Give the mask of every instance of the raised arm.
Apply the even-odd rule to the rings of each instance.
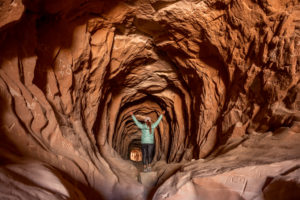
[[[143,128],[143,124],[137,120],[135,116],[134,117],[133,113],[131,113],[131,116],[134,122],[138,127],[138,128],[142,129],[140,128]]]
[[[163,114],[160,114],[160,115],[156,122],[152,124],[152,128],[156,128],[159,124],[163,116]],[[164,113],[164,112],[163,111],[163,113]]]

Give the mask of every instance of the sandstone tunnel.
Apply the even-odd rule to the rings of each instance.
[[[107,89],[103,93],[103,97],[104,105],[99,107],[98,112],[98,119],[95,123],[94,132],[98,137],[104,137],[108,144],[114,148],[123,158],[127,158],[129,147],[133,142],[137,144],[142,135],[134,124],[129,113],[134,112],[142,122],[144,116],[150,116],[153,120],[158,118],[158,114],[164,110],[166,114],[161,125],[156,132],[156,149],[155,160],[163,159],[169,162],[178,162],[184,159],[189,160],[206,156],[212,149],[216,140],[217,129],[213,125],[216,121],[224,100],[224,79],[217,70],[214,79],[209,78],[210,74],[203,78],[204,74],[198,74],[193,68],[183,69],[171,61],[168,55],[161,55],[162,53],[157,51],[155,47],[151,46],[151,38],[136,35],[128,37],[123,35],[115,37],[114,46],[112,50],[112,61],[110,67],[118,69],[111,74],[107,75],[107,80],[104,80],[104,85],[107,85]],[[123,54],[123,51],[133,53],[137,58],[121,66],[119,65],[122,61],[117,62],[119,56]],[[212,55],[206,59],[218,60],[218,55]],[[209,115],[212,121],[208,123],[204,122],[204,118]],[[214,62],[222,68],[222,62]],[[210,147],[205,147],[206,142],[210,142]],[[101,126],[108,127],[104,132]],[[207,137],[209,130],[211,135],[209,139]],[[211,105],[215,102],[219,107]],[[207,101],[208,98],[212,98],[210,102]],[[144,48],[148,45],[147,49]]]
[[[299,196],[300,186],[300,134],[300,6],[297,0],[101,0],[2,0],[0,4],[0,97],[1,101],[0,132],[0,199],[199,199],[275,199],[292,199]],[[141,160],[141,132],[132,120],[130,113],[134,113],[140,122],[147,116],[154,121],[165,111],[162,121],[155,130],[155,153],[152,165],[153,173],[143,174],[139,168]],[[144,182],[153,176],[152,186]]]

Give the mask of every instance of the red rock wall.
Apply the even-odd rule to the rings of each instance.
[[[161,111],[167,111],[155,133],[156,143],[155,160],[163,160],[170,162],[203,158],[210,154],[216,146],[223,144],[230,138],[258,132],[274,131],[283,126],[291,126],[292,122],[299,121],[300,98],[299,93],[300,54],[299,23],[300,9],[298,0],[278,1],[262,0],[252,1],[248,0],[162,1],[87,1],[79,0],[57,1],[35,1],[6,1],[1,5],[0,44],[1,133],[1,161],[16,162],[19,156],[29,157],[47,163],[76,180],[108,195],[114,190],[120,191],[130,183],[134,187],[139,184],[125,174],[131,166],[121,158],[127,158],[130,143],[140,138],[140,133],[128,114],[133,111],[139,120],[148,115],[155,121]],[[117,182],[120,186],[114,187]]]

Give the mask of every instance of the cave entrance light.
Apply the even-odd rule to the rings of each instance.
[[[140,139],[134,139],[134,141],[133,139],[129,145],[128,150],[128,159],[135,162],[141,162],[142,160],[141,142],[141,140]]]
[[[131,148],[130,155],[130,159],[131,161],[140,162],[142,161],[142,152],[140,148],[133,148],[132,150]]]

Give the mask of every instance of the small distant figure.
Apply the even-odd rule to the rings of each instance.
[[[137,126],[137,127],[141,129],[142,133],[141,141],[142,149],[142,159],[144,168],[144,172],[152,171],[151,170],[150,163],[152,162],[154,151],[155,144],[154,135],[154,130],[159,124],[165,112],[164,110],[160,115],[156,122],[152,123],[150,117],[146,117],[144,120],[145,123],[143,123],[139,122],[133,114],[131,111],[130,113],[134,122]]]

